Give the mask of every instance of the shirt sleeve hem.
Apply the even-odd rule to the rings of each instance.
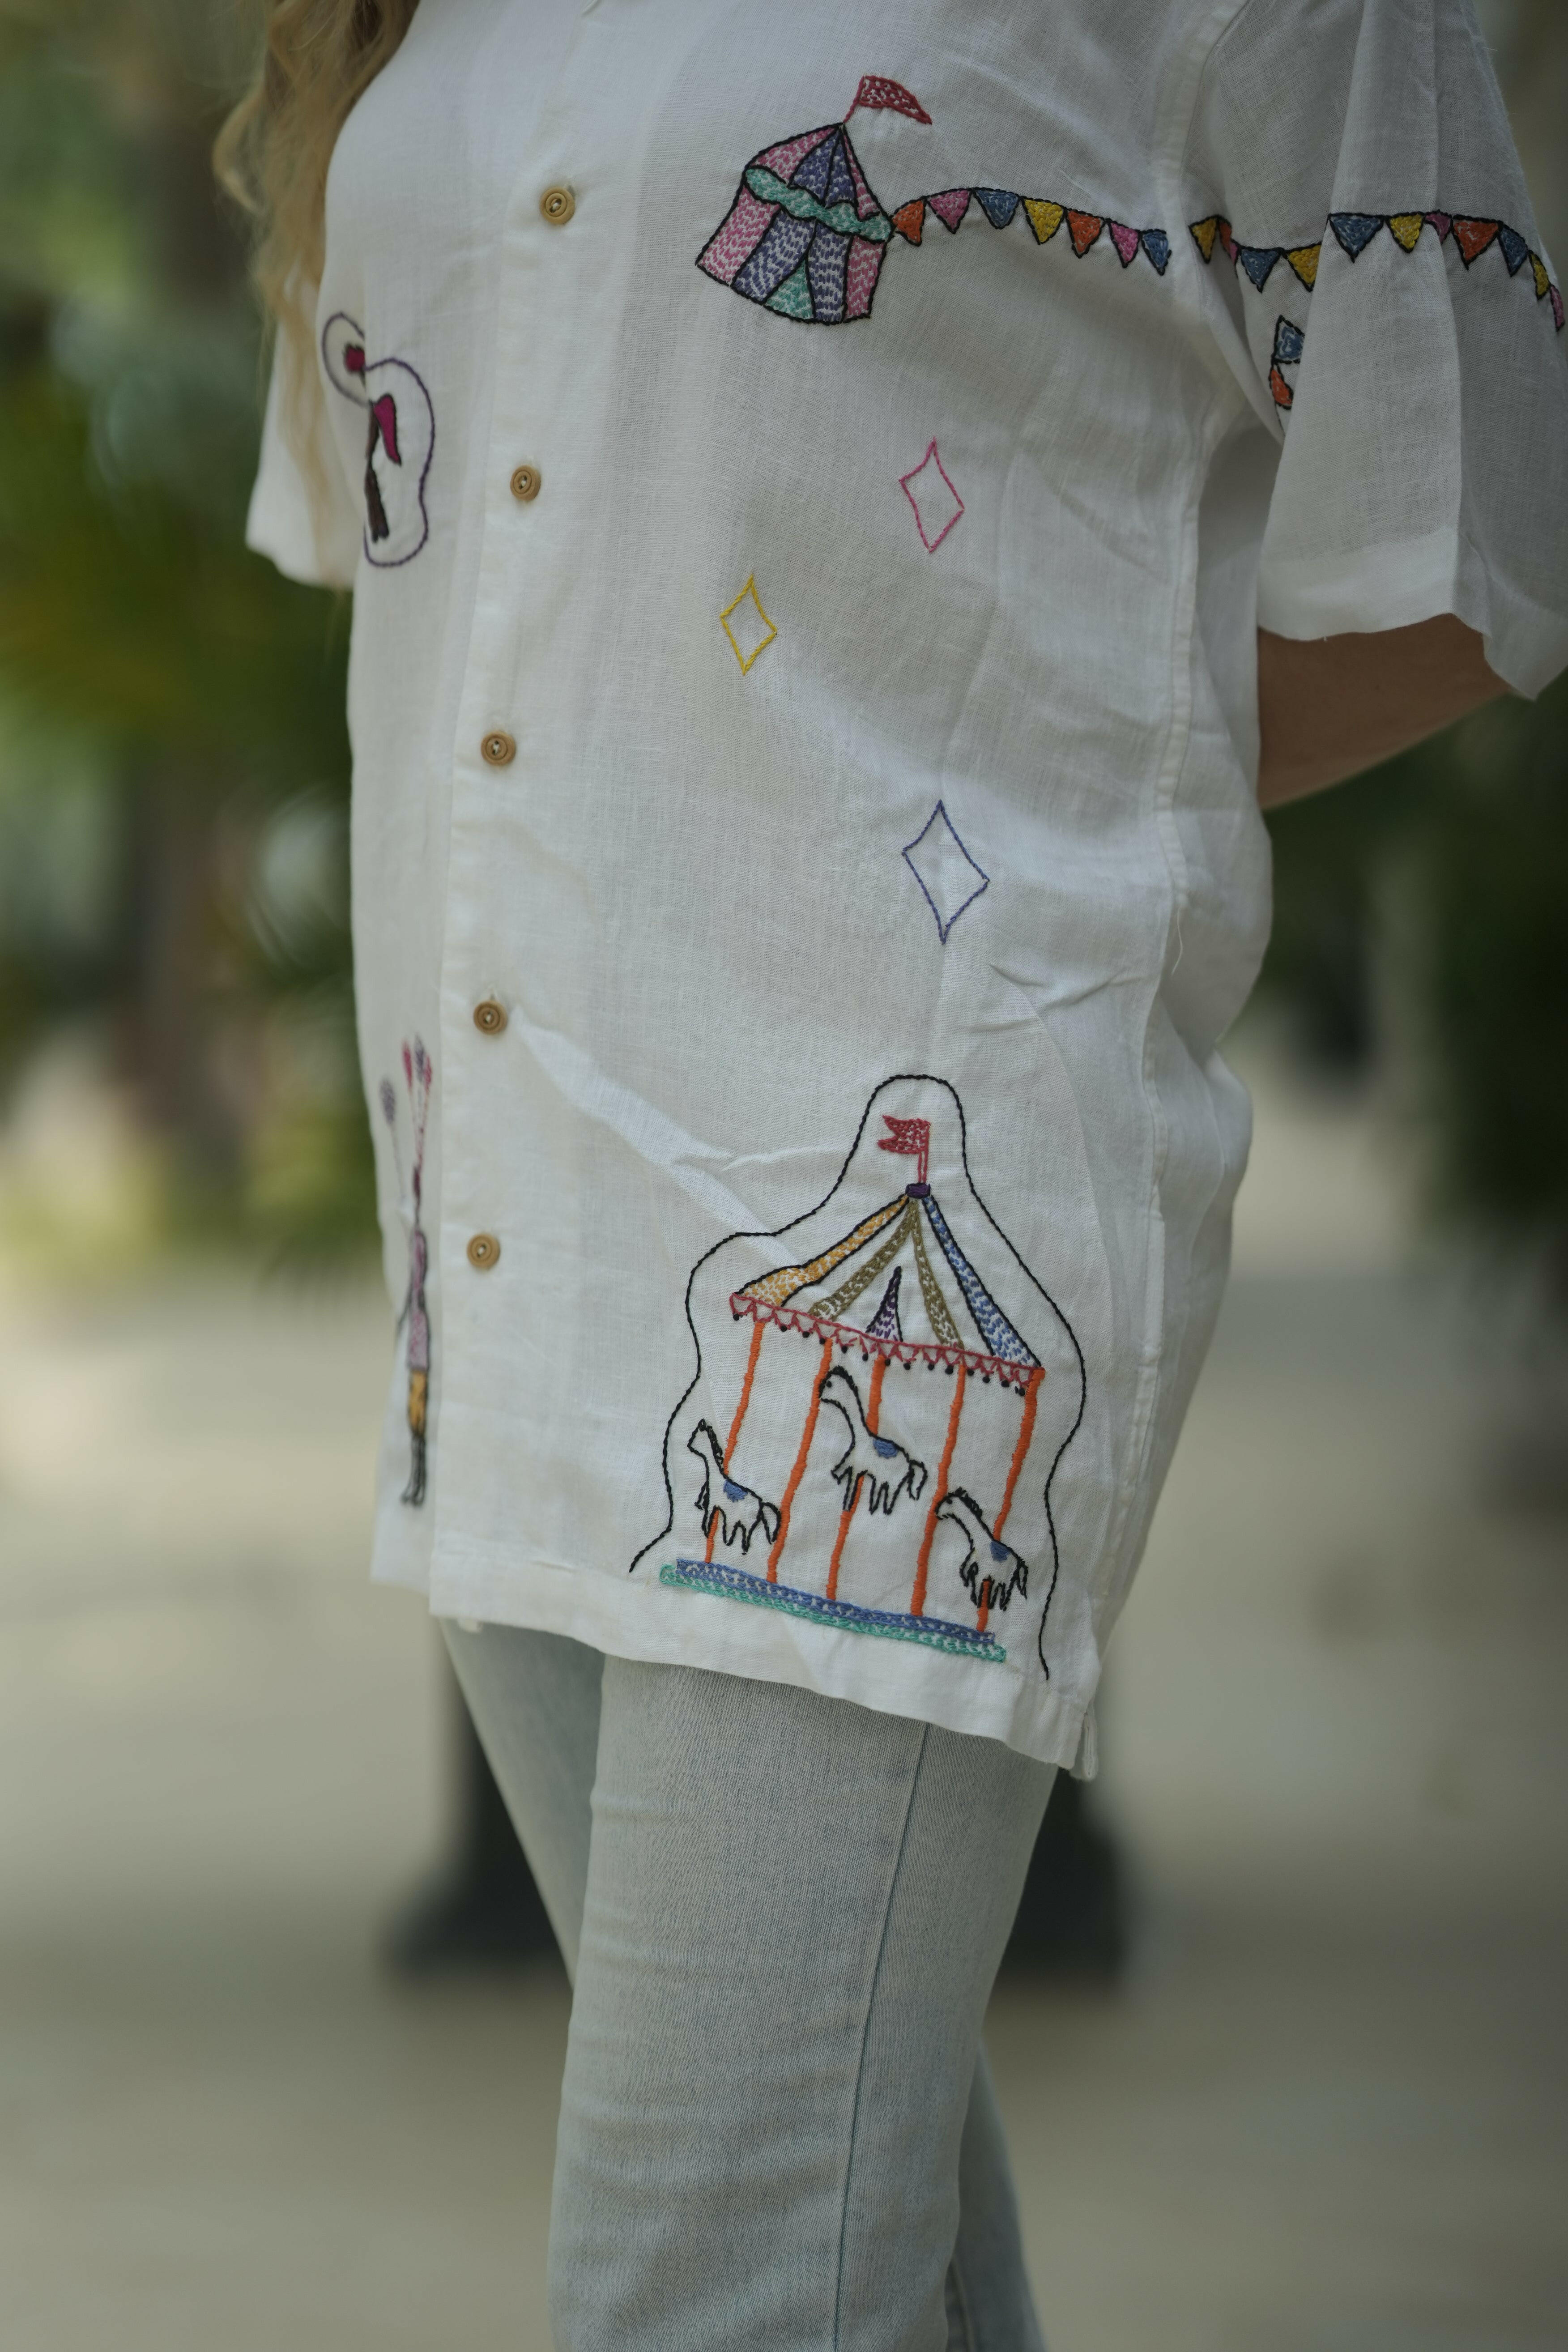
[[[308,514],[294,512],[289,503],[273,495],[264,474],[258,481],[251,499],[245,533],[246,547],[269,560],[283,575],[303,584],[351,590],[354,583],[354,568],[321,558]]]
[[[1332,556],[1266,560],[1258,588],[1258,625],[1281,636],[1302,639],[1386,631],[1452,613],[1483,637],[1488,664],[1504,682],[1527,698],[1539,694],[1568,662],[1568,616],[1541,605],[1483,564],[1481,557],[1454,530],[1442,530],[1416,539]]]

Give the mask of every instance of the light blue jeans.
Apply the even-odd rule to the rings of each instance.
[[[610,1657],[559,1636],[494,1626],[470,1631],[443,1626],[458,1678],[556,1929],[574,1988],[559,2125],[549,2256],[551,2319],[561,2352],[1041,2352],[1004,2141],[981,2040],[982,2021],[1051,1784],[1053,1771],[999,1745],[779,1685]]]

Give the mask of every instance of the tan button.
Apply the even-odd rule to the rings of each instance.
[[[487,1035],[498,1035],[507,1028],[508,1016],[504,1007],[496,1000],[485,999],[474,1006],[472,1017],[476,1028]]]
[[[476,1270],[489,1271],[498,1263],[500,1254],[500,1244],[498,1238],[489,1234],[479,1233],[472,1235],[467,1245],[467,1254],[469,1263]]]
[[[575,208],[575,200],[572,190],[567,185],[558,184],[547,189],[540,198],[540,210],[544,220],[552,226],[563,226],[573,218]]]
[[[486,734],[480,742],[481,754],[487,763],[498,767],[507,765],[515,758],[516,747],[514,739],[504,730],[495,730]]]
[[[512,495],[521,502],[531,502],[538,496],[542,484],[542,478],[538,468],[525,464],[518,466],[511,474],[510,486]]]

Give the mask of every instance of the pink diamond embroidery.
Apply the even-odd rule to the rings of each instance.
[[[912,509],[921,541],[928,551],[933,553],[965,511],[964,505],[942,463],[934,436],[919,466],[900,478],[900,485]]]

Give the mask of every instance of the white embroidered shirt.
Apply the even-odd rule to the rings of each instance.
[[[1092,1768],[1089,1703],[1219,1301],[1248,1106],[1215,1048],[1254,979],[1268,920],[1267,839],[1256,809],[1255,632],[1371,631],[1453,611],[1483,633],[1494,668],[1530,693],[1566,659],[1563,319],[1486,58],[1462,0],[910,0],[893,11],[858,0],[423,0],[405,44],[347,121],[331,164],[320,328],[325,500],[270,411],[249,536],[289,573],[353,586],[353,902],[361,1030],[399,1348],[384,1430],[375,1574],[424,1588],[437,1612],[556,1630],[611,1652],[788,1681]]]

